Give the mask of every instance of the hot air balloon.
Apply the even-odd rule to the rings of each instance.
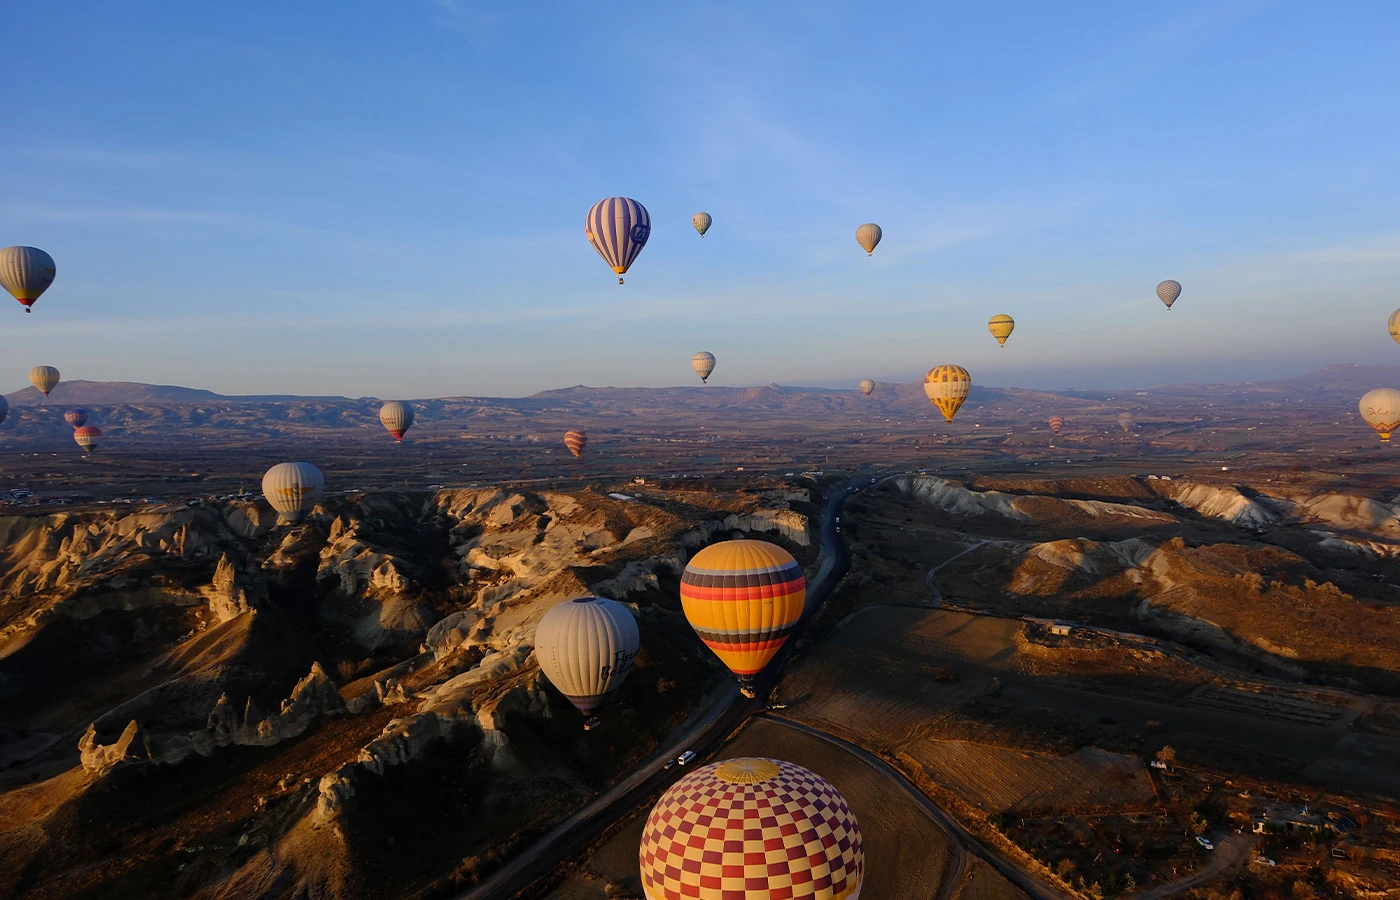
[[[56,274],[56,266],[51,256],[43,250],[26,246],[10,246],[0,250],[0,284],[24,306],[26,313],[30,312],[33,304],[53,282]]]
[[[550,609],[540,621],[536,631],[535,652],[541,669],[550,682],[584,715],[591,717],[620,685],[630,671],[640,644],[639,630],[632,613],[622,604],[610,599],[590,596],[563,602]],[[591,728],[592,718],[584,725]]]
[[[1015,322],[1011,316],[1003,314],[993,315],[988,322],[988,330],[1003,348],[1014,328]]]
[[[623,283],[622,275],[626,273],[649,239],[651,227],[649,213],[638,201],[623,197],[610,197],[595,203],[586,216],[586,234],[593,247],[618,276],[619,284]]]
[[[944,364],[930,369],[924,380],[924,389],[927,397],[944,415],[946,421],[951,422],[955,414],[968,397],[971,387],[970,374],[961,366]]]
[[[860,391],[867,396],[871,395],[875,387],[875,381],[868,379],[863,379],[858,386]]]
[[[858,227],[856,231],[856,239],[862,248],[866,250],[868,256],[873,255],[873,251],[879,243],[882,237],[882,229],[874,223],[867,223]]]
[[[712,223],[712,219],[711,215],[705,212],[698,212],[692,218],[692,224],[702,238],[710,227]]]
[[[716,358],[712,353],[705,351],[701,351],[694,354],[692,358],[692,367],[696,373],[701,377],[703,383],[707,382],[707,379],[714,369],[716,364]]]
[[[264,496],[285,522],[292,524],[299,524],[316,505],[324,491],[324,477],[320,470],[312,464],[301,462],[284,462],[274,466],[265,473],[262,484]]]
[[[1129,432],[1132,428],[1134,423],[1134,418],[1129,412],[1123,412],[1117,417],[1117,421],[1120,426],[1125,432]]]
[[[1398,309],[1389,316],[1388,324],[1388,328],[1390,335],[1395,342],[1400,343],[1400,309]]]
[[[1054,434],[1056,435],[1060,434],[1064,426],[1064,419],[1057,415],[1049,418],[1048,424]]]
[[[698,552],[684,569],[679,592],[686,617],[704,643],[737,675],[744,695],[754,697],[752,682],[785,642],[802,614],[805,598],[805,578],[799,564],[787,551],[771,543],[754,540],[729,540],[712,545]]]
[[[1181,292],[1182,288],[1179,282],[1172,280],[1167,280],[1162,282],[1157,286],[1156,291],[1158,297],[1166,306],[1170,310]]]
[[[379,413],[380,420],[383,425],[395,438],[396,443],[400,442],[403,436],[412,425],[414,420],[414,413],[413,408],[409,403],[402,401],[389,401],[383,404]]]
[[[74,440],[84,452],[91,453],[97,449],[102,437],[102,432],[98,427],[85,425],[75,429],[73,433]]]
[[[1370,391],[1361,398],[1359,408],[1362,417],[1379,435],[1382,442],[1388,443],[1392,432],[1400,428],[1400,391],[1384,388]]]
[[[565,433],[564,442],[566,446],[575,458],[581,458],[588,440],[586,432],[575,429],[571,429]]]
[[[809,900],[859,900],[864,878],[864,851],[860,826],[848,803],[828,781],[811,771],[790,762],[764,758],[737,758],[705,765],[676,782],[660,797],[646,819],[638,855],[645,900],[721,900],[774,900],[781,897]]]
[[[88,410],[81,408],[73,408],[66,411],[64,415],[65,422],[75,428],[83,426],[86,422],[88,418]]]
[[[4,422],[8,415],[9,409],[8,401],[0,394],[0,423]]]
[[[60,380],[60,371],[51,366],[37,366],[30,369],[29,381],[47,397]]]

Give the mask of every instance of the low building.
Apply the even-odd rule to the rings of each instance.
[[[1066,636],[1071,634],[1073,627],[1071,623],[1061,622],[1053,622],[1049,627],[1051,635]]]

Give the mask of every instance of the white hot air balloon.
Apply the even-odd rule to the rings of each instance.
[[[300,523],[316,505],[324,491],[324,477],[316,466],[303,462],[284,462],[274,466],[265,473],[262,484],[264,496],[285,522],[292,524]]]
[[[703,383],[707,382],[708,378],[715,368],[716,362],[716,358],[712,353],[705,351],[701,351],[694,354],[692,358],[692,368],[701,378]]]
[[[382,405],[379,415],[380,420],[383,425],[395,438],[396,443],[400,442],[405,432],[412,426],[414,419],[414,409],[409,403],[402,401],[389,401]]]
[[[873,251],[882,239],[882,229],[876,224],[870,223],[860,225],[856,231],[856,238],[861,247],[866,250],[868,256],[873,255]]]
[[[640,645],[639,629],[632,614],[623,604],[605,598],[589,596],[563,602],[555,606],[540,620],[535,636],[535,653],[541,669],[552,684],[590,720],[584,726],[591,727],[593,715],[620,685],[630,671]]]
[[[1359,410],[1362,417],[1378,434],[1382,442],[1389,443],[1392,433],[1400,428],[1400,391],[1393,389],[1383,388],[1369,391],[1359,400]]]
[[[29,376],[31,383],[47,397],[60,381],[60,371],[51,366],[42,365],[33,367],[30,371]]]
[[[1161,301],[1170,311],[1173,305],[1179,297],[1183,288],[1180,283],[1174,280],[1167,280],[1162,282],[1157,286],[1156,291],[1157,295]]]
[[[707,212],[698,212],[692,218],[692,224],[702,238],[711,226],[713,219]]]
[[[870,379],[865,379],[860,381],[858,386],[860,391],[867,396],[871,395],[875,387],[875,382]]]
[[[31,312],[34,303],[52,283],[56,275],[56,266],[51,256],[43,250],[26,246],[11,246],[0,249],[0,285],[19,301],[25,308],[25,312]]]

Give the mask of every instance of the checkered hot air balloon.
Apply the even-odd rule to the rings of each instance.
[[[316,466],[303,462],[284,462],[274,466],[265,473],[262,483],[264,496],[284,521],[290,524],[299,524],[316,505],[324,491],[324,476]]]
[[[89,414],[87,410],[82,408],[73,408],[68,410],[64,414],[65,422],[74,428],[80,427],[86,424]]]
[[[1182,290],[1180,283],[1174,280],[1167,280],[1162,282],[1157,286],[1156,291],[1158,297],[1166,306],[1170,310],[1180,295]]]
[[[389,401],[382,405],[379,415],[380,421],[395,439],[396,443],[400,442],[403,436],[412,425],[414,420],[414,411],[411,405],[402,401]]]
[[[686,617],[704,643],[737,675],[744,694],[754,696],[752,682],[787,640],[802,614],[805,600],[805,579],[801,567],[789,553],[775,544],[754,540],[734,540],[717,543],[698,552],[685,567],[679,592]]]
[[[859,900],[864,876],[863,840],[857,818],[841,794],[821,776],[790,762],[763,758],[738,758],[703,766],[683,778],[662,795],[647,817],[639,852],[643,892],[647,900]]]
[[[588,438],[586,432],[576,429],[571,429],[566,432],[564,436],[564,442],[566,446],[575,458],[581,458],[587,445]]]
[[[586,216],[586,234],[593,247],[618,276],[619,285],[623,283],[622,275],[626,273],[648,241],[651,229],[649,213],[638,201],[624,197],[610,197],[595,203]]]
[[[0,249],[0,284],[25,307],[25,312],[31,312],[32,305],[54,281],[56,274],[56,266],[51,256],[41,249],[25,246],[11,246]]]
[[[33,367],[30,371],[29,378],[32,384],[47,397],[60,381],[60,371],[51,366],[42,365]]]
[[[102,437],[102,431],[97,426],[83,426],[75,429],[73,434],[75,441],[85,453],[92,453],[97,449]]]
[[[924,389],[927,397],[943,414],[946,421],[950,422],[970,394],[971,384],[970,373],[961,366],[945,364],[934,367],[927,373],[924,382]]]

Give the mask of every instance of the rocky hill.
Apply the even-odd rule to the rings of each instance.
[[[401,897],[467,885],[517,843],[572,810],[647,756],[726,676],[683,620],[675,588],[684,562],[698,547],[735,533],[762,533],[807,558],[808,532],[801,495],[653,492],[645,497],[484,489],[334,497],[297,527],[279,526],[265,505],[215,502],[118,512],[0,517],[0,875],[0,896],[76,896],[100,889],[108,897],[201,896]],[[535,623],[556,602],[591,592],[626,601],[637,615],[643,646],[634,671],[593,732],[583,732],[579,715],[542,677],[532,655]]]

